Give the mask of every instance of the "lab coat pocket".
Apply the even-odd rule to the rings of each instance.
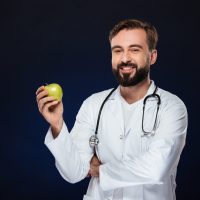
[[[84,195],[83,200],[95,200],[93,197],[86,195]]]

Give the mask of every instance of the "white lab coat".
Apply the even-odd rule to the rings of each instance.
[[[175,194],[176,182],[175,182],[177,166],[185,143],[187,127],[187,111],[183,102],[176,96],[159,88],[157,92],[162,100],[158,114],[157,125],[155,136],[145,137],[140,137],[143,135],[142,128],[142,115],[143,99],[136,102],[132,118],[132,124],[128,134],[124,133],[124,124],[121,104],[119,86],[116,91],[110,96],[103,109],[100,121],[98,135],[99,139],[98,152],[98,156],[102,163],[100,167],[100,174],[99,178],[91,178],[87,192],[83,199],[86,200],[112,200],[114,191],[119,190],[123,193],[123,200],[176,200]],[[45,139],[45,143],[55,158],[57,168],[64,179],[71,183],[75,183],[83,179],[87,176],[90,165],[90,161],[94,153],[93,149],[89,145],[89,139],[94,133],[99,109],[103,101],[111,90],[107,90],[91,96],[84,101],[76,118],[75,124],[70,134],[65,124],[63,126],[61,132],[57,138],[53,139],[50,128]],[[146,104],[145,121],[146,130],[150,130],[154,122],[156,108],[155,100]],[[146,95],[152,94],[155,88],[153,80]]]

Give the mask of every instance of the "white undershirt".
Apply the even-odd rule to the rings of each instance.
[[[124,137],[129,134],[129,133],[131,130],[131,124],[129,123],[133,123],[131,121],[133,113],[136,107],[137,103],[129,104],[126,101],[122,96],[120,96],[122,109],[123,113],[124,125],[124,130],[123,137]],[[117,189],[115,189],[113,195],[113,200],[123,200],[123,189],[121,188]]]
[[[132,117],[133,114],[137,104],[137,102],[135,103],[129,104],[122,96],[121,98],[121,102],[123,114],[124,126],[124,134],[127,135],[129,133],[132,126],[130,125],[134,122],[131,121]]]

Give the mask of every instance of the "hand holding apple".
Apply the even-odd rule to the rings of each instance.
[[[60,132],[62,127],[63,121],[63,112],[62,95],[63,95],[62,88],[56,84],[49,84],[51,85],[43,86],[39,87],[36,92],[36,98],[38,106],[39,111],[43,116],[46,120],[51,126],[52,131],[54,139]]]

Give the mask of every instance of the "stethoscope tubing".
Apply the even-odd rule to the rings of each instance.
[[[161,102],[161,99],[159,95],[157,94],[156,93],[158,88],[157,85],[153,93],[149,95],[147,95],[143,101],[143,106],[142,123],[142,130],[144,134],[141,136],[151,136],[155,135],[156,125],[158,113]],[[149,99],[147,98],[151,98],[153,97],[157,99],[157,108],[156,115],[152,131],[148,132],[144,130],[144,117],[146,101]],[[99,122],[100,122],[101,114],[103,108],[105,104],[108,99],[117,88],[115,88],[111,90],[111,91],[104,100],[100,107],[97,119],[97,121],[95,130],[95,134],[90,137],[89,142],[91,147],[95,147],[96,150],[99,140],[97,136],[98,132]]]

